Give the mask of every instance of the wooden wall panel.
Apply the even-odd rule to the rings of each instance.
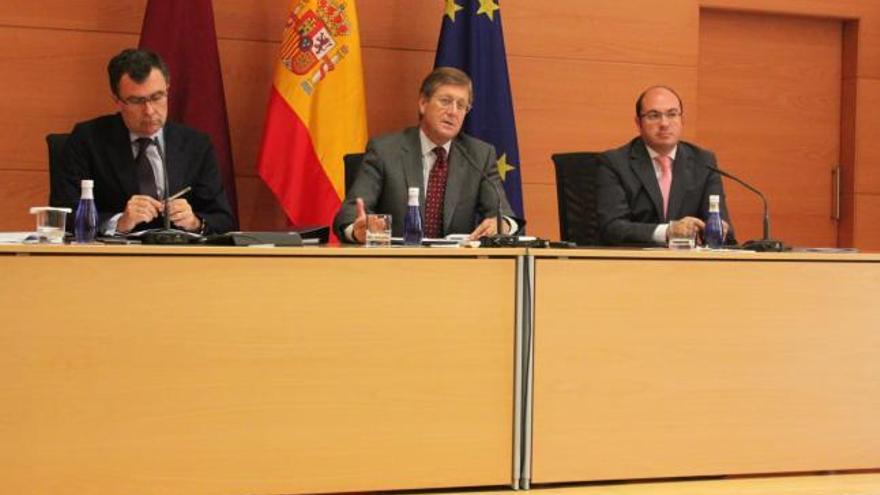
[[[54,30],[39,30],[27,28],[0,28],[0,95],[0,114],[6,117],[0,121],[0,168],[47,170],[47,153],[44,138],[49,132],[69,132],[75,122],[113,111],[106,73],[107,54],[137,42],[133,35],[110,33],[88,33],[80,31]]]
[[[719,165],[761,189],[769,199],[775,236],[797,245],[837,245],[836,223],[831,220],[831,171],[839,162],[842,22],[834,19],[743,13],[704,9],[701,16],[701,41],[699,103],[702,118],[699,143],[717,152]],[[752,193],[727,180],[732,216],[740,239],[755,238],[761,235],[761,206]]]
[[[857,92],[857,100],[855,152],[855,193],[880,194],[880,150],[880,113],[876,109],[880,108],[880,79],[871,79],[859,78]]]
[[[636,97],[645,87],[661,83],[673,86],[681,92],[688,114],[687,135],[692,135],[691,119],[696,119],[696,69],[692,67],[614,63],[527,57],[510,57],[510,67],[524,181],[554,184],[553,170],[547,167],[552,153],[571,151],[599,151],[622,145],[637,135],[634,119]]]
[[[236,182],[238,202],[239,221],[242,229],[261,231],[285,230],[289,227],[286,216],[278,204],[273,194],[259,177],[249,176],[238,176]]]
[[[44,0],[37,2],[30,0],[4,0],[0,5],[0,26],[17,26],[44,29],[62,29],[89,32],[139,33],[147,0],[126,0],[122,1],[104,0]]]
[[[856,224],[853,243],[860,248],[876,250],[880,249],[880,228],[877,227],[880,222],[880,194],[876,194],[856,193],[854,203],[854,216]]]
[[[237,177],[256,176],[255,165],[259,150],[265,115],[278,49],[278,43],[242,40],[221,40],[219,46],[223,67],[224,86],[226,97],[235,172]]]
[[[651,0],[592,0],[588,2],[581,0],[559,0],[551,2],[536,2],[528,0],[503,0],[502,5],[505,39],[508,56],[522,55],[558,59],[575,59],[632,63],[689,66],[695,65],[697,51],[696,42],[698,23],[697,11],[693,0],[676,0],[659,3]]]
[[[615,147],[633,136],[632,100],[643,87],[660,81],[674,86],[683,93],[686,109],[686,139],[699,137],[697,53],[700,6],[856,19],[860,28],[849,36],[857,38],[859,49],[851,76],[858,76],[859,108],[873,103],[872,88],[880,78],[880,3],[870,0],[680,0],[658,4],[649,0],[563,0],[539,3],[524,0],[501,1],[519,134],[526,207],[533,232],[556,237],[554,182],[549,156],[552,152]],[[4,95],[0,111],[18,118],[0,123],[0,170],[45,171],[44,133],[71,129],[74,122],[113,110],[106,91],[104,67],[108,58],[120,49],[137,43],[146,0],[47,0],[43,2],[7,0],[0,5],[0,87]],[[279,211],[270,193],[258,181],[254,170],[275,56],[289,0],[213,0],[239,186],[244,192],[243,228],[277,224]],[[443,8],[443,1],[361,0],[358,4],[363,47],[369,130],[373,136],[415,124],[415,95],[419,81],[432,65]],[[880,130],[868,110],[862,110],[858,123],[858,176],[854,177],[856,191],[880,191],[876,169],[865,156],[871,156],[871,137]],[[2,216],[0,229],[12,228],[8,215]]]
[[[0,170],[0,212],[3,212],[2,231],[26,231],[33,230],[35,226],[35,219],[29,212],[30,207],[48,205],[48,172],[28,170],[21,171],[12,170]]]
[[[523,186],[524,197],[529,199],[524,205],[527,222],[527,231],[529,235],[550,239],[560,239],[559,231],[556,189],[555,182],[548,184],[525,182]],[[552,167],[552,163],[547,163],[546,167]]]

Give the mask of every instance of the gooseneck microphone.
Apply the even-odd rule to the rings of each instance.
[[[158,138],[154,137],[153,144],[157,147],[163,174],[163,180],[164,228],[160,229],[156,229],[145,233],[141,238],[144,244],[162,244],[169,245],[188,244],[190,241],[190,234],[181,230],[171,228],[170,217],[169,213],[170,207],[168,169],[164,150]]]
[[[765,196],[759,190],[733,175],[719,168],[707,164],[703,164],[706,168],[720,175],[736,182],[759,196],[763,204],[763,238],[759,240],[753,240],[747,241],[741,246],[745,250],[750,250],[760,252],[780,252],[786,250],[784,243],[780,241],[771,239],[770,234],[770,219],[768,202]]]
[[[484,170],[478,166],[468,152],[459,144],[453,141],[453,145],[457,147],[460,154],[465,157],[465,161],[480,174],[481,178],[492,186],[497,199],[496,210],[496,219],[497,233],[493,236],[483,236],[489,238],[491,243],[503,238],[516,237],[509,234],[502,234],[502,222],[504,222],[502,211],[503,195],[500,189],[500,185],[491,180]]]

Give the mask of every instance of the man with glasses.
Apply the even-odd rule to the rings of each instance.
[[[402,236],[407,205],[409,187],[419,187],[424,237],[435,238],[451,234],[469,234],[473,239],[498,233],[514,233],[524,221],[514,218],[500,183],[493,146],[459,132],[471,106],[473,97],[472,83],[467,74],[455,68],[440,67],[431,72],[422,83],[418,104],[419,126],[373,139],[368,143],[362,165],[354,182],[334,220],[334,230],[343,242],[365,243],[366,213],[386,213],[392,215],[392,236]],[[502,225],[497,225],[496,214],[501,192]]]
[[[710,195],[719,195],[726,244],[736,244],[730,224],[721,177],[706,166],[717,167],[715,157],[712,152],[680,140],[683,126],[683,105],[677,93],[669,87],[655,86],[647,89],[637,98],[635,122],[640,135],[622,147],[604,152],[598,172],[598,214],[601,239],[607,245],[666,245],[668,239],[676,237],[695,237],[700,240],[708,213]]]
[[[158,55],[148,50],[126,49],[111,59],[107,67],[113,100],[119,112],[77,124],[68,139],[63,152],[64,187],[49,201],[54,205],[74,207],[79,199],[81,179],[94,179],[94,195],[99,217],[99,233],[107,235],[161,227],[165,214],[176,228],[204,234],[224,232],[237,229],[218,171],[216,156],[209,137],[205,134],[179,124],[167,122],[169,84],[170,80],[168,68]],[[190,191],[171,201],[167,212],[163,201],[166,183],[169,197],[190,186]]]

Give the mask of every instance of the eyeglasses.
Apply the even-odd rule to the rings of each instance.
[[[682,115],[682,111],[677,109],[673,109],[666,112],[661,112],[653,110],[645,113],[640,116],[649,122],[655,123],[660,121],[664,117],[671,121],[679,119]]]
[[[123,104],[130,105],[137,105],[144,106],[148,103],[157,104],[167,98],[168,94],[165,90],[159,91],[145,97],[135,96],[131,96],[123,99],[119,99]]]
[[[442,96],[434,98],[443,109],[448,109],[453,108],[453,104],[455,110],[460,112],[467,113],[472,109],[471,105],[464,100],[458,99],[448,96]]]

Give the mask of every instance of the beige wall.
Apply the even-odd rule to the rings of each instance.
[[[688,109],[697,108],[700,7],[711,7],[831,17],[858,21],[857,54],[844,65],[844,91],[855,92],[856,108],[843,116],[851,120],[853,173],[846,194],[852,205],[850,218],[842,224],[843,241],[865,249],[880,249],[880,229],[872,228],[880,218],[880,167],[869,158],[878,155],[880,144],[869,138],[880,131],[880,115],[874,109],[880,100],[880,4],[874,0],[682,0],[659,2],[644,0],[558,0],[553,2],[501,1],[522,161],[526,211],[533,234],[558,238],[554,179],[549,156],[552,152],[605,149],[622,143],[635,133],[631,118],[634,96],[647,85],[660,82],[679,88]],[[26,207],[46,202],[48,186],[44,134],[71,129],[74,122],[112,110],[104,74],[105,60],[122,48],[137,44],[145,0],[47,0],[43,1],[4,0],[0,7],[0,230],[27,229],[33,224]],[[286,223],[272,196],[256,176],[254,168],[273,65],[288,0],[214,0],[231,126],[242,226],[249,229],[280,227]],[[432,66],[443,4],[441,0],[363,0],[359,1],[370,134],[383,133],[413,123],[417,82]],[[699,116],[690,111],[685,137],[699,141]]]

